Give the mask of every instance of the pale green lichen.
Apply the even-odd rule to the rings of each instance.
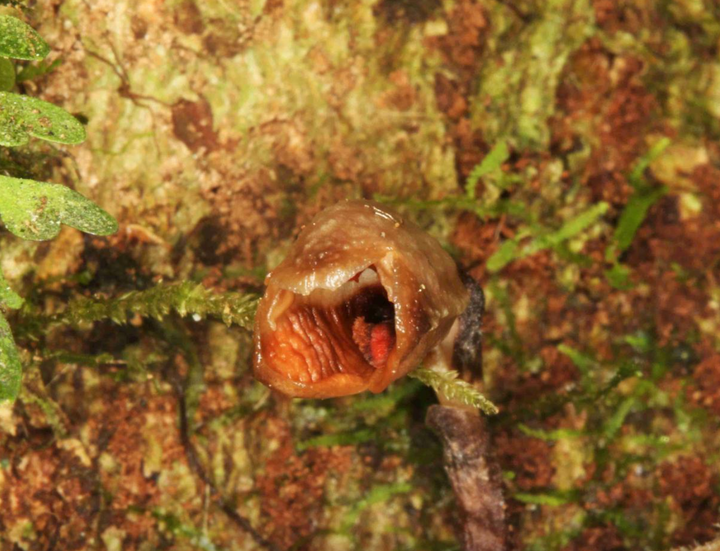
[[[532,19],[520,33],[506,32],[507,28],[501,24],[493,25],[495,31],[489,41],[490,54],[478,80],[479,88],[476,100],[472,105],[474,124],[483,130],[485,138],[493,141],[505,137],[520,147],[542,150],[549,144],[550,132],[547,121],[554,111],[556,92],[562,71],[569,56],[588,38],[595,32],[593,7],[585,0],[552,0],[538,3]],[[491,20],[500,22],[515,17],[502,2],[494,5]]]

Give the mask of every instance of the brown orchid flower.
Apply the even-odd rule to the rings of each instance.
[[[364,391],[381,392],[392,382],[412,370],[447,334],[455,320],[467,307],[469,295],[459,276],[454,262],[436,240],[386,206],[374,202],[355,200],[340,203],[321,212],[302,231],[284,261],[267,276],[265,294],[259,305],[255,323],[254,374],[259,380],[290,397],[325,398],[349,395]]]

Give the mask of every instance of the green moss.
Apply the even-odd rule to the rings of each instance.
[[[358,501],[344,517],[341,530],[346,533],[356,524],[360,515],[367,509],[378,504],[384,503],[396,496],[407,494],[413,490],[413,485],[403,482],[399,482],[394,484],[380,485],[376,485],[371,488],[363,498]]]
[[[556,247],[585,230],[597,221],[608,209],[608,204],[601,202],[563,223],[561,227],[555,231],[526,229],[518,233],[515,239],[504,242],[498,250],[487,260],[487,269],[491,272],[497,272],[514,260],[526,257],[545,249]],[[520,240],[528,235],[537,235],[526,244],[520,245]]]
[[[498,413],[497,407],[473,386],[466,382],[458,379],[458,373],[454,371],[445,371],[441,372],[429,369],[416,369],[408,374],[409,377],[414,378],[431,387],[447,401],[477,408],[487,415],[493,415]]]
[[[149,317],[161,320],[173,311],[183,317],[190,316],[197,321],[209,317],[218,318],[228,325],[235,324],[247,329],[251,328],[258,299],[256,295],[229,292],[217,293],[191,282],[169,284],[160,284],[145,291],[133,291],[115,299],[97,299],[77,298],[69,304],[66,310],[45,319],[45,323],[79,325],[108,319],[119,324],[126,323],[134,316]],[[31,318],[27,321],[35,321]]]
[[[144,548],[244,545],[245,540],[192,484],[199,481],[176,454],[157,452],[177,435],[174,389],[178,376],[186,382],[191,438],[203,463],[234,506],[265,534],[302,516],[311,533],[284,546],[342,549],[454,549],[452,490],[443,473],[441,444],[423,426],[424,413],[436,395],[417,380],[400,380],[384,393],[324,401],[283,402],[251,378],[249,334],[256,296],[220,293],[213,307],[211,290],[177,283],[114,298],[90,293],[165,279],[207,281],[219,287],[260,289],[266,271],[282,259],[299,228],[319,209],[344,197],[379,196],[431,231],[487,289],[486,383],[502,412],[490,421],[504,468],[517,474],[505,484],[526,506],[517,506],[517,541],[528,550],[591,546],[585,538],[619,533],[628,548],[666,549],[685,518],[660,490],[659,462],[672,462],[678,454],[702,454],[716,477],[718,460],[717,421],[699,402],[694,370],[701,359],[716,352],[714,259],[698,274],[665,238],[668,226],[710,233],[710,187],[695,171],[700,168],[711,183],[717,163],[718,116],[717,9],[706,2],[594,2],[574,0],[495,2],[248,3],[181,1],[143,4],[118,0],[107,19],[80,0],[65,0],[57,13],[38,3],[39,30],[63,49],[63,64],[26,63],[17,80],[43,75],[33,86],[88,118],[89,143],[66,153],[63,147],[35,159],[18,150],[1,158],[0,169],[15,176],[65,182],[114,209],[128,229],[112,246],[134,271],[119,284],[113,278],[117,257],[98,253],[98,240],[88,240],[69,261],[57,247],[5,239],[3,268],[13,289],[25,291],[29,305],[11,317],[19,345],[44,358],[42,374],[52,378],[48,396],[72,414],[70,430],[83,435],[90,451],[100,444],[95,436],[135,423],[148,445],[146,478],[159,473],[160,484],[138,487],[137,501],[158,499],[157,525],[121,508],[122,492],[112,497],[117,530],[107,532],[108,543],[118,546],[125,532],[140,530]],[[314,473],[321,457],[317,510],[295,511],[285,472]],[[187,144],[178,128],[178,105],[208,103],[210,139]],[[520,459],[555,473],[546,486],[524,489]],[[109,393],[125,394],[131,417],[107,420],[104,407]],[[607,505],[597,496],[647,491],[647,505]],[[212,218],[218,255],[207,254],[195,224]],[[649,144],[662,144],[661,134],[672,135],[673,145],[658,158],[644,154],[630,170],[631,158]],[[662,222],[647,215],[664,192],[679,214]],[[506,437],[544,440],[545,455],[502,445]],[[113,473],[131,472],[143,459],[124,457],[111,445]],[[179,314],[236,322],[238,328],[175,319]],[[654,245],[639,258],[632,249],[640,229]],[[39,282],[37,264],[58,261],[58,274]],[[36,403],[26,403],[42,431],[49,421]],[[471,15],[486,22],[477,35],[464,34]],[[507,263],[543,250],[552,252],[535,262]],[[58,511],[61,523],[83,524],[84,515],[64,514]],[[669,277],[680,289],[654,287],[666,270]],[[490,150],[461,186],[469,165]],[[93,323],[104,319],[128,324],[121,328]],[[466,105],[450,115],[443,101]],[[451,83],[447,97],[439,92],[442,79]],[[634,189],[624,205],[625,178]],[[20,428],[7,446],[24,439]],[[98,266],[93,280],[80,275]]]
[[[359,430],[347,433],[339,433],[322,435],[299,443],[296,446],[299,451],[303,451],[309,448],[321,446],[326,447],[341,446],[356,445],[376,439],[377,435],[375,431],[368,429]]]
[[[208,536],[205,530],[199,529],[194,526],[181,521],[177,516],[165,512],[161,509],[155,509],[152,513],[153,517],[157,520],[162,529],[175,538],[182,540],[186,540],[194,549],[199,549],[203,551],[222,551],[212,541]]]
[[[644,173],[653,161],[662,155],[662,153],[671,143],[669,139],[660,139],[651,149],[648,153],[639,160],[628,178],[629,182],[635,190],[622,212],[613,236],[613,243],[606,251],[606,259],[615,260],[616,256],[629,248],[637,231],[645,219],[649,208],[668,192],[668,188],[664,186],[656,187],[649,186],[645,180]],[[617,278],[620,274],[616,271],[610,274],[616,287],[620,285]]]

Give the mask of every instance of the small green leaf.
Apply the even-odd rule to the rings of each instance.
[[[17,349],[8,323],[4,316],[0,312],[0,402],[7,401],[14,401],[19,393],[22,374],[22,367]]]
[[[645,155],[640,158],[634,167],[628,178],[629,183],[636,188],[641,186],[645,183],[644,174],[645,170],[649,167],[651,163],[659,157],[672,143],[670,139],[666,137],[663,137],[655,143]]]
[[[373,486],[365,496],[354,504],[352,508],[346,513],[342,522],[342,532],[348,532],[357,522],[362,512],[370,506],[385,502],[398,495],[408,494],[413,490],[413,486],[406,482],[398,482],[391,484],[385,484]]]
[[[10,232],[25,239],[34,240],[44,240],[56,237],[62,223],[88,233],[98,235],[108,235],[117,231],[117,223],[113,217],[92,202],[73,190],[62,185],[0,176],[0,217]]]
[[[486,266],[489,272],[493,273],[498,271],[517,257],[518,244],[515,240],[504,241],[500,247],[488,260]]]
[[[0,92],[0,145],[9,146],[16,146],[23,145],[29,141],[29,136],[64,144],[78,144],[84,141],[86,136],[84,127],[76,118],[61,108],[47,102],[28,96],[4,92]]]
[[[533,429],[521,423],[517,425],[521,432],[526,435],[543,440],[550,441],[555,441],[565,439],[573,439],[582,438],[588,434],[584,431],[565,428],[550,430]]]
[[[0,55],[11,58],[26,60],[40,60],[47,56],[50,50],[49,46],[39,34],[28,25],[15,17],[4,15],[0,15]]]
[[[604,272],[606,278],[609,284],[614,288],[623,291],[625,291],[633,288],[634,286],[630,279],[631,270],[619,263],[615,263],[612,268]]]
[[[533,240],[528,247],[526,254],[531,254],[547,248],[556,246],[580,233],[595,223],[598,218],[607,212],[609,205],[604,202],[600,202],[563,224],[561,228],[556,231]]]
[[[0,91],[9,91],[14,87],[16,79],[15,75],[15,71],[13,63],[9,60],[5,58],[0,57]]]
[[[494,147],[483,159],[480,164],[476,165],[471,172],[468,177],[465,190],[468,199],[475,199],[477,183],[482,177],[498,170],[509,157],[509,152],[505,141],[499,141]]]
[[[565,344],[561,344],[557,346],[558,351],[569,357],[572,362],[580,371],[584,375],[589,374],[597,365],[597,361],[593,358]]]
[[[650,207],[666,194],[668,190],[665,186],[648,190],[638,190],[631,196],[626,206],[621,215],[613,237],[617,251],[621,252],[626,250],[630,246],[637,231],[642,224]]]
[[[369,429],[361,429],[353,432],[332,434],[326,434],[306,440],[297,444],[297,449],[300,451],[315,447],[329,447],[355,445],[370,441],[377,438],[376,433]]]
[[[51,62],[47,60],[47,59],[35,64],[26,64],[16,76],[16,82],[22,82],[40,77],[53,71],[59,66],[60,66],[63,60],[59,57]]]
[[[170,532],[175,538],[187,540],[191,548],[198,549],[202,551],[221,551],[221,549],[213,543],[206,532],[205,528],[199,529],[190,524],[186,524],[177,517],[171,514],[167,513],[161,508],[157,508],[152,511],[152,515],[161,523],[163,531]],[[117,549],[122,548],[122,537],[118,537],[114,534],[111,535],[112,540],[107,540],[106,531],[103,535],[103,540],[108,548]]]
[[[458,373],[454,371],[439,371],[423,368],[419,368],[409,373],[408,376],[418,380],[424,384],[434,389],[436,393],[440,394],[448,401],[473,407],[482,411],[488,415],[496,415],[499,411],[495,405],[473,386],[465,381],[458,379]]]
[[[13,291],[5,279],[1,270],[0,273],[0,304],[4,305],[10,308],[14,309],[21,308],[23,301],[23,299]]]
[[[630,247],[637,231],[644,221],[650,208],[654,204],[668,192],[667,186],[654,187],[648,186],[643,173],[655,159],[659,157],[671,142],[668,138],[662,138],[642,157],[638,161],[633,170],[628,176],[628,181],[635,190],[622,212],[613,236],[612,242],[606,247],[605,256],[606,261],[614,263],[612,270],[606,271],[606,277],[612,286],[621,290],[626,290],[632,287],[629,278],[630,270],[618,264],[618,256]]]
[[[523,503],[537,505],[558,506],[577,501],[578,497],[576,492],[571,491],[567,492],[555,491],[557,492],[540,493],[536,494],[524,493],[517,493],[513,495],[513,498]]]
[[[613,414],[606,422],[602,431],[605,437],[611,440],[615,437],[624,424],[626,418],[639,401],[636,398],[631,396],[623,400]]]
[[[524,258],[542,250],[556,246],[580,233],[589,227],[608,210],[608,204],[604,202],[596,204],[561,226],[558,230],[538,236],[526,245],[519,247],[516,241],[506,241],[488,260],[486,265],[489,272],[497,272],[510,262],[516,259]]]

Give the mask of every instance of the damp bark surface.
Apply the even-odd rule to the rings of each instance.
[[[122,229],[102,240],[65,228],[52,242],[30,243],[0,232],[2,274],[27,305],[7,315],[24,362],[22,394],[13,408],[0,407],[0,548],[38,549],[91,547],[143,551],[152,548],[254,549],[257,542],[225,510],[247,518],[263,539],[284,550],[456,549],[458,512],[437,438],[424,425],[424,415],[437,398],[415,381],[402,377],[377,396],[368,391],[337,400],[279,400],[252,375],[253,344],[247,331],[215,321],[129,315],[127,324],[103,322],[38,329],[31,314],[54,315],[79,297],[103,300],[164,282],[189,281],[215,291],[254,296],[316,214],[349,198],[378,198],[433,235],[487,292],[483,379],[501,413],[488,422],[503,476],[511,548],[565,551],[686,548],[715,539],[720,518],[720,317],[717,310],[720,275],[720,91],[718,5],[713,1],[627,2],[603,0],[298,2],[141,2],[126,0],[38,0],[22,10],[2,5],[36,29],[51,47],[47,66],[16,66],[17,91],[51,102],[86,120],[87,142],[70,148],[33,141],[24,150],[0,148],[2,174],[69,185],[116,216]],[[394,338],[382,314],[355,321],[344,336],[362,373],[375,374]],[[182,379],[187,407],[187,439],[179,434],[175,377]],[[189,458],[187,442],[220,495],[210,491]],[[509,155],[499,163],[481,163],[501,141]]]

